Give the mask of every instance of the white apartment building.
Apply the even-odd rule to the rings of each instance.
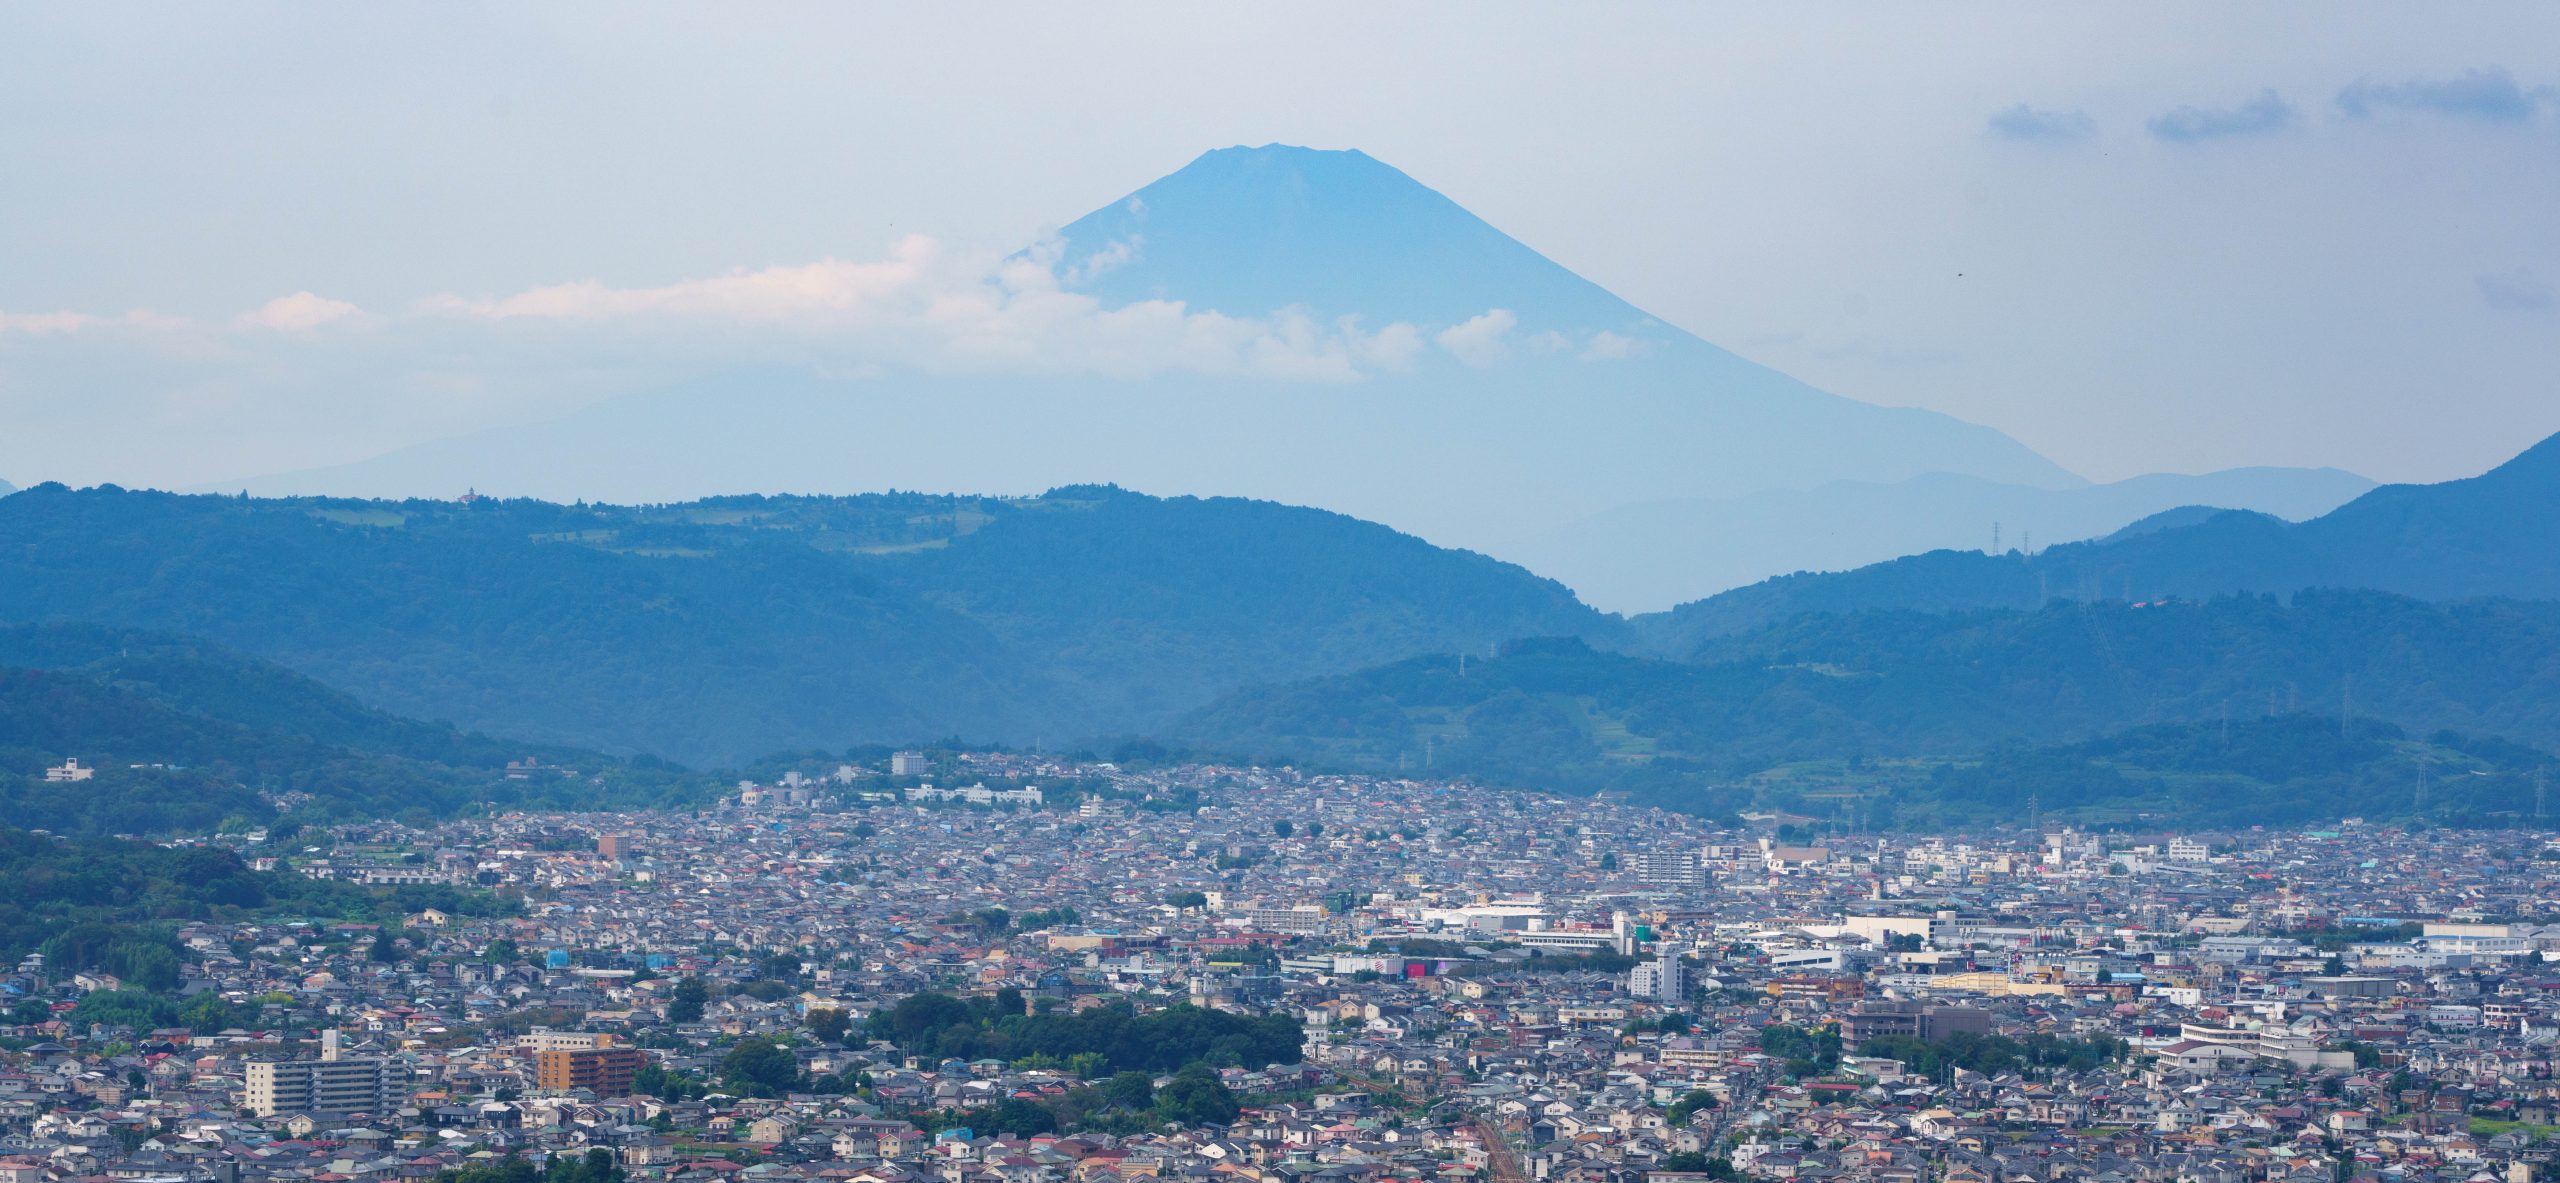
[[[248,1063],[246,1070],[246,1106],[261,1118],[296,1113],[320,1114],[387,1113],[402,1097],[396,1086],[401,1074],[392,1061],[377,1057],[343,1057],[339,1051],[336,1031],[326,1031],[321,1060]]]

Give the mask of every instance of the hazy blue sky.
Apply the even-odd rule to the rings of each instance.
[[[119,5],[19,3],[0,13],[0,478],[177,485],[348,460],[420,439],[559,414],[671,366],[759,360],[773,345],[753,327],[505,323],[470,310],[562,283],[685,293],[688,280],[823,261],[957,275],[1221,145],[1275,141],[1365,149],[1663,319],[1844,395],[1934,408],[2001,429],[2092,478],[2252,464],[2337,465],[2389,480],[2472,473],[2560,425],[2560,8],[2536,5],[1319,5]]]

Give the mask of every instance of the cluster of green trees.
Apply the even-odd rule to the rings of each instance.
[[[538,1170],[517,1152],[511,1152],[496,1163],[455,1168],[442,1171],[433,1176],[433,1183],[625,1183],[626,1174],[612,1150],[597,1148],[580,1155],[564,1153],[552,1156],[545,1168]]]
[[[985,907],[966,913],[953,913],[943,918],[943,923],[960,927],[975,927],[982,935],[993,936],[1001,934],[1011,927],[1014,919],[1009,910],[1001,907]]]
[[[178,986],[179,950],[173,934],[177,922],[271,916],[396,924],[409,914],[433,906],[461,915],[503,914],[521,905],[490,893],[441,886],[371,887],[251,869],[228,849],[201,846],[169,847],[113,839],[56,837],[0,827],[0,956],[15,961],[30,952],[42,953],[49,970],[106,972],[143,991],[166,991]]]
[[[1193,1063],[1258,1069],[1277,1063],[1294,1063],[1302,1058],[1303,1027],[1294,1016],[1276,1013],[1254,1018],[1182,1004],[1143,1014],[1121,1001],[1073,1013],[1026,1014],[1021,994],[1010,989],[965,1000],[941,993],[919,993],[874,1013],[866,1029],[871,1038],[890,1040],[911,1053],[951,1058],[1020,1060],[1036,1055],[1063,1064],[1085,1055],[1102,1071],[1172,1071]]]
[[[2018,1039],[1994,1034],[1957,1033],[1931,1042],[1912,1037],[1882,1037],[1865,1041],[1858,1048],[1860,1055],[1900,1060],[1914,1074],[1932,1078],[1956,1068],[1987,1075],[2054,1071],[2087,1072],[2123,1056],[2128,1048],[2124,1041],[2101,1033],[2080,1041],[2037,1032]]]
[[[1732,1180],[1740,1177],[1728,1158],[1697,1152],[1681,1152],[1665,1156],[1659,1169],[1666,1171],[1701,1173],[1714,1180]]]
[[[1758,1048],[1764,1054],[1784,1061],[1786,1074],[1791,1077],[1803,1078],[1827,1075],[1837,1069],[1842,1055],[1842,1044],[1838,1029],[1830,1027],[1809,1028],[1788,1024],[1774,1024],[1761,1028]]]
[[[1172,1126],[1193,1128],[1231,1123],[1241,1110],[1241,1102],[1208,1065],[1195,1062],[1175,1071],[1160,1088],[1148,1071],[1127,1071],[1043,1100],[1012,1098],[987,1107],[909,1115],[928,1131],[956,1127],[1026,1136],[1049,1132],[1097,1132],[1126,1135]]]
[[[699,977],[687,976],[677,982],[670,992],[667,1013],[669,1021],[679,1023],[700,1022],[710,996],[708,987]]]
[[[93,1024],[130,1027],[138,1031],[179,1026],[204,1035],[230,1028],[254,1029],[263,1022],[265,1004],[290,1002],[281,997],[232,1002],[211,991],[183,999],[145,989],[131,988],[91,991],[66,1016],[76,1028]],[[22,1024],[42,1021],[51,1009],[40,1000],[27,1000],[8,1017],[10,1021]]]
[[[869,1084],[868,1077],[856,1069],[837,1074],[810,1075],[798,1071],[797,1059],[786,1044],[763,1038],[748,1038],[735,1043],[724,1056],[716,1078],[710,1080],[682,1071],[671,1071],[654,1061],[642,1066],[635,1075],[634,1092],[671,1101],[696,1100],[716,1090],[747,1097],[773,1097],[795,1092],[834,1095],[853,1093]]]
[[[842,1041],[849,1031],[851,1022],[850,1016],[844,1011],[832,1008],[814,1008],[804,1016],[804,1025],[823,1043],[836,1043]]]
[[[2424,935],[2424,922],[2406,921],[2392,924],[2368,925],[2344,925],[2270,931],[2269,936],[2293,939],[2312,946],[2320,951],[2335,954],[2341,952],[2358,943],[2396,943],[2412,941]]]
[[[1038,909],[1023,913],[1013,918],[1013,926],[1028,933],[1050,928],[1075,926],[1081,922],[1080,912],[1070,906]]]
[[[697,1099],[711,1092],[710,1085],[700,1078],[689,1073],[668,1070],[653,1059],[639,1068],[634,1076],[634,1094],[653,1096],[672,1102]]]
[[[1694,1114],[1701,1111],[1712,1111],[1721,1107],[1721,1102],[1715,1093],[1703,1089],[1695,1089],[1686,1094],[1666,1111],[1666,1119],[1673,1127],[1684,1126]]]
[[[1199,1011],[1148,1024],[1153,1015],[1097,1026],[1082,1033],[1102,1040],[1101,1044],[1063,1053],[1064,1063],[1090,1081],[1058,1096],[1038,1099],[1010,1098],[993,1105],[968,1110],[919,1112],[909,1116],[929,1131],[959,1126],[1023,1135],[1055,1131],[1097,1130],[1126,1134],[1173,1124],[1187,1127],[1232,1122],[1241,1105],[1208,1062],[1234,1050],[1234,1045],[1211,1040],[1199,1016],[1232,1019],[1221,1012]],[[786,1045],[762,1038],[746,1038],[732,1045],[723,1057],[717,1079],[718,1088],[741,1097],[774,1097],[797,1091],[827,1094],[855,1092],[869,1083],[861,1074],[810,1077],[799,1070],[797,1058]],[[1157,1038],[1173,1040],[1172,1048],[1193,1051],[1159,1088],[1156,1069],[1140,1066],[1114,1070],[1113,1052],[1129,1054],[1129,1040],[1145,1041]],[[653,1063],[642,1067],[635,1080],[635,1091],[672,1100],[697,1098],[710,1092],[712,1083]],[[940,1047],[943,1036],[991,1018],[986,1013],[966,1020],[934,1001],[909,1010],[910,1020],[951,1018],[948,1025],[911,1027],[918,1037]],[[1022,1062],[1053,1063],[1073,1041],[1052,1041],[1049,1051],[1022,1056]],[[1135,1059],[1143,1063],[1175,1058],[1180,1052],[1160,1049]],[[1014,1035],[1035,1039],[1040,1035],[1015,1028]],[[959,1002],[942,995],[919,995],[925,998]],[[827,1024],[813,1016],[812,1030]]]
[[[1932,1077],[1956,1068],[1988,1075],[2060,1071],[2085,1072],[2125,1055],[2128,1044],[2111,1036],[2097,1035],[2081,1041],[2039,1032],[2019,1038],[1993,1034],[1957,1033],[1933,1041],[1910,1037],[1880,1037],[1865,1041],[1856,1048],[1859,1055],[1900,1060],[1914,1074]],[[1760,1052],[1784,1060],[1788,1076],[1808,1079],[1837,1071],[1844,1051],[1837,1028],[1777,1024],[1762,1028],[1759,1041]],[[1704,1107],[1713,1107],[1713,1095],[1691,1094]]]
[[[805,1083],[795,1056],[784,1046],[765,1039],[745,1038],[733,1045],[721,1062],[721,1079],[731,1091],[746,1097],[778,1097]]]

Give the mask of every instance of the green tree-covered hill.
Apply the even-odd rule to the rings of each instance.
[[[484,806],[605,805],[692,800],[709,782],[663,764],[625,761],[590,751],[503,741],[388,715],[280,668],[193,641],[84,626],[0,628],[0,823],[80,834],[151,834],[349,818],[440,816]],[[96,770],[91,780],[51,782],[43,771],[73,758]],[[509,761],[533,760],[543,771],[510,776]]]
[[[656,754],[707,767],[776,751],[956,736],[1023,743],[1147,729],[1200,702],[1247,685],[1336,673],[1432,651],[1484,649],[1509,638],[1556,633],[1614,639],[1623,626],[1524,570],[1331,513],[1233,499],[1160,499],[1094,486],[1011,500],[899,494],[837,498],[732,498],[667,506],[560,505],[531,501],[379,502],[191,496],[43,485],[0,500],[0,623],[83,622],[196,636],[283,665],[397,714],[527,739]]]
[[[2259,514],[2174,511],[2106,538],[2027,554],[1937,550],[1848,571],[1791,575],[1744,587],[1634,621],[1648,652],[1684,657],[1712,638],[1745,632],[1806,613],[1898,609],[1937,611],[2036,607],[2053,599],[2142,601],[2323,588],[2365,588],[2442,601],[2472,598],[2560,599],[2560,437],[2555,435],[2481,476],[2429,485],[2379,487],[2322,517],[2296,524]]]
[[[1509,785],[1579,791],[1622,790],[1663,805],[1721,810],[1806,789],[1805,775],[1863,784],[1884,770],[1980,760],[1986,753],[2076,744],[2159,723],[2209,725],[2348,711],[2352,735],[2359,719],[2560,747],[2560,604],[2493,602],[2441,605],[2379,593],[2327,592],[2146,605],[2053,603],[2042,610],[1814,615],[1712,643],[1691,663],[1604,653],[1572,639],[1518,643],[1494,660],[1438,656],[1231,696],[1178,722],[1171,737],[1201,749],[1373,770],[1424,769]],[[2043,804],[2060,811],[2078,800],[2068,784],[2055,783]],[[2496,782],[2510,809],[2518,780]]]

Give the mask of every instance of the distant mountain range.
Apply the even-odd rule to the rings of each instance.
[[[1679,663],[1603,652],[1574,639],[1517,642],[1496,659],[1432,657],[1230,696],[1167,727],[1168,740],[1202,750],[1376,771],[1428,771],[1515,786],[1619,791],[1678,808],[1802,807],[1826,795],[1888,803],[1912,818],[1991,820],[1937,791],[1960,788],[1983,806],[2014,806],[2027,795],[2024,780],[2004,790],[1961,768],[1941,776],[1937,766],[1978,764],[1989,754],[2100,741],[2130,726],[2240,726],[2327,712],[2326,733],[2348,743],[2402,727],[2457,733],[2434,741],[2489,752],[2509,772],[2547,766],[2551,758],[2512,743],[2461,738],[2503,736],[2547,749],[2560,743],[2560,604],[2489,602],[2444,606],[2373,592],[2303,592],[2289,604],[2255,596],[2150,606],[2056,603],[2042,609],[1809,616],[1721,640]],[[2341,798],[2305,810],[2272,787],[2244,803],[2264,816],[2332,816],[2365,808]],[[2057,812],[2088,802],[2058,773],[2042,781]],[[2177,805],[2187,816],[2244,805],[2238,797]],[[2525,780],[2498,782],[2508,809]],[[2323,747],[2305,773],[2342,751]],[[2267,786],[2289,778],[2251,772]]]
[[[1732,663],[1723,638],[1761,635],[1813,613],[1862,614],[2039,607],[2050,599],[2117,602],[2364,585],[2436,601],[2488,596],[2560,599],[2560,443],[2545,443],[2488,475],[2439,486],[2380,488],[2301,526],[2249,514],[2170,510],[2106,540],[2022,553],[1937,552],[1834,575],[1788,577],[1632,620],[1602,613],[1521,568],[1329,512],[1237,499],[1154,498],[1108,487],[1068,486],[1028,500],[897,495],[725,499],[638,507],[511,501],[260,500],[40,486],[0,501],[0,623],[79,621],[194,636],[290,667],[390,712],[523,739],[727,767],[781,750],[958,739],[1056,745],[1177,727],[1188,737],[1281,744],[1293,710],[1275,710],[1269,728],[1185,715],[1220,697],[1460,653],[1480,655],[1520,638],[1577,637],[1600,663],[1576,678],[1667,677],[1610,655],[1635,652],[1679,662]],[[2521,718],[2416,712],[2395,720],[2539,737]],[[2085,727],[2175,719],[2134,698],[2093,711]],[[1749,734],[1793,728],[1783,713],[1747,721]],[[1947,732],[1941,754],[2000,732]],[[1852,736],[1864,725],[1835,719],[1822,726]],[[1352,690],[1323,689],[1324,700],[1362,701]]]
[[[1322,507],[1533,566],[1614,608],[1657,608],[1777,573],[1861,563],[1989,533],[1987,512],[2008,513],[2051,542],[2103,533],[2187,495],[2156,485],[2043,505],[2037,492],[2078,490],[2085,482],[1999,432],[1928,411],[1872,405],[1817,390],[1662,322],[1516,241],[1405,174],[1360,152],[1272,146],[1221,149],[1066,226],[1053,246],[1059,282],[1114,309],[1156,300],[1245,320],[1284,314],[1308,334],[1390,334],[1351,381],[1174,373],[949,374],[886,366],[847,376],[804,365],[695,375],[551,422],[423,444],[351,465],[225,484],[264,495],[451,496],[468,487],[504,495],[649,503],[745,492],[849,493],[915,489],[1018,495],[1079,483],[1112,482],[1158,494],[1229,495]],[[2339,474],[2266,472],[2213,485],[2215,504],[2284,514],[2325,508],[2340,489]],[[1902,512],[1830,514],[1845,495],[1834,489],[1793,507],[1794,493],[1847,481],[1889,485],[1944,474],[1978,483],[1974,494],[1935,484],[1872,493]],[[1732,532],[1735,520],[1763,515],[1816,528]]]
[[[1481,651],[1512,637],[1571,633],[1624,644],[1626,627],[1524,570],[1331,513],[1232,499],[1157,499],[1100,487],[1061,489],[1031,501],[888,495],[853,498],[744,498],[643,508],[515,502],[260,500],[41,486],[0,501],[0,623],[79,621],[196,636],[285,665],[391,712],[534,740],[664,756],[699,766],[732,765],[776,751],[953,737],[1032,744],[1146,730],[1214,696],[1249,685],[1334,673],[1426,652]]]
[[[1624,612],[1658,611],[1715,589],[1735,588],[1792,572],[1848,570],[1927,549],[1989,549],[1996,541],[2026,549],[2099,537],[2174,510],[2196,521],[2222,507],[2246,506],[2289,521],[2316,518],[2374,487],[2373,482],[2344,471],[2252,468],[2195,476],[2156,474],[2108,484],[2051,490],[1952,474],[1925,475],[1894,483],[1838,482],[1806,490],[1767,491],[1738,498],[1673,500],[1616,508],[1502,549],[1502,554],[1536,571],[1558,575],[1594,606]],[[1621,555],[1645,555],[1641,564],[1617,562]]]
[[[0,822],[89,831],[256,820],[306,793],[312,814],[461,809],[478,800],[671,800],[699,786],[636,752],[714,768],[781,753],[954,739],[1065,747],[1146,735],[1212,753],[1474,776],[1529,787],[1625,791],[1691,809],[1849,801],[1953,821],[2000,795],[1971,769],[2005,752],[2031,752],[2057,794],[2123,729],[2343,715],[2342,743],[2367,724],[2410,728],[2386,747],[2330,751],[2325,794],[2376,793],[2401,770],[2477,756],[2497,791],[2461,807],[2492,811],[2560,722],[2560,439],[2469,481],[2377,489],[2306,523],[2196,508],[2166,511],[2097,541],[2001,555],[1942,551],[1834,575],[1790,577],[1631,620],[1597,611],[1527,570],[1334,513],[1238,499],[1159,498],[1088,485],[1017,499],[936,496],[748,497],[632,507],[489,500],[254,499],[39,486],[0,500]],[[2196,784],[2274,817],[2291,781],[2188,763],[2096,783],[2133,814],[2204,809]],[[72,755],[101,766],[99,786],[45,785],[35,770]],[[502,779],[504,761],[527,756],[580,773],[559,782]],[[2130,739],[2154,761],[2187,739]]]
[[[1199,751],[1313,762],[1325,767],[1470,776],[1494,785],[1627,793],[1643,802],[1711,813],[1755,809],[1860,826],[1950,827],[2010,822],[2030,809],[2089,824],[2242,825],[2362,815],[2389,821],[2421,814],[2414,786],[2429,782],[2424,817],[2469,824],[2521,818],[2556,767],[2549,754],[2489,733],[2560,740],[2560,605],[2484,603],[2447,607],[2373,593],[2319,592],[2286,604],[2247,598],[2154,607],[2057,604],[2041,611],[1815,617],[1726,642],[1689,664],[1602,653],[1572,639],[1514,642],[1486,659],[1427,658],[1233,696],[1166,729]],[[698,803],[726,780],[570,748],[492,739],[378,712],[291,672],[201,642],[134,630],[54,624],[0,628],[0,822],[71,834],[158,833],[529,807],[595,808]],[[91,780],[49,783],[40,771],[71,757],[96,770]]]
[[[2024,552],[1936,551],[1838,573],[1789,576],[1734,590],[1640,621],[1649,651],[1680,657],[1713,637],[1750,630],[1806,612],[1844,613],[1872,609],[2032,608],[2053,599],[2137,601],[2243,592],[2289,593],[2303,588],[2371,588],[2435,600],[2493,596],[2560,600],[2560,435],[2477,477],[2434,484],[2379,487],[2327,514],[2295,525],[2262,514],[2181,512],[2098,541]]]
[[[1887,805],[1905,819],[1983,820],[2017,804],[2017,784],[2043,784],[2060,810],[2108,799],[2132,813],[2263,820],[2309,815],[2287,795],[2316,789],[2326,816],[2368,810],[2433,766],[2464,767],[2466,798],[2438,797],[2440,808],[2513,813],[2521,768],[2549,774],[2547,751],[2560,742],[2560,436],[2479,477],[2436,485],[2382,487],[2301,525],[2254,514],[2188,509],[2160,513],[2104,539],[2025,554],[1943,550],[1839,574],[1789,576],[1628,622],[1637,642],[1618,651],[1572,638],[1518,642],[1496,661],[1441,655],[1234,695],[1175,722],[1166,736],[1197,748],[1376,770],[1429,768],[1503,783],[1623,790],[1667,805],[1801,809],[1808,800]],[[2099,755],[2122,728],[2246,726],[2253,735],[2293,734],[2265,721],[2328,712],[2343,746],[2296,753],[2327,771],[2314,787],[2197,756],[2170,770]],[[2364,722],[2411,728],[2394,746],[2348,749]],[[2159,760],[2158,743],[2126,740]]]

